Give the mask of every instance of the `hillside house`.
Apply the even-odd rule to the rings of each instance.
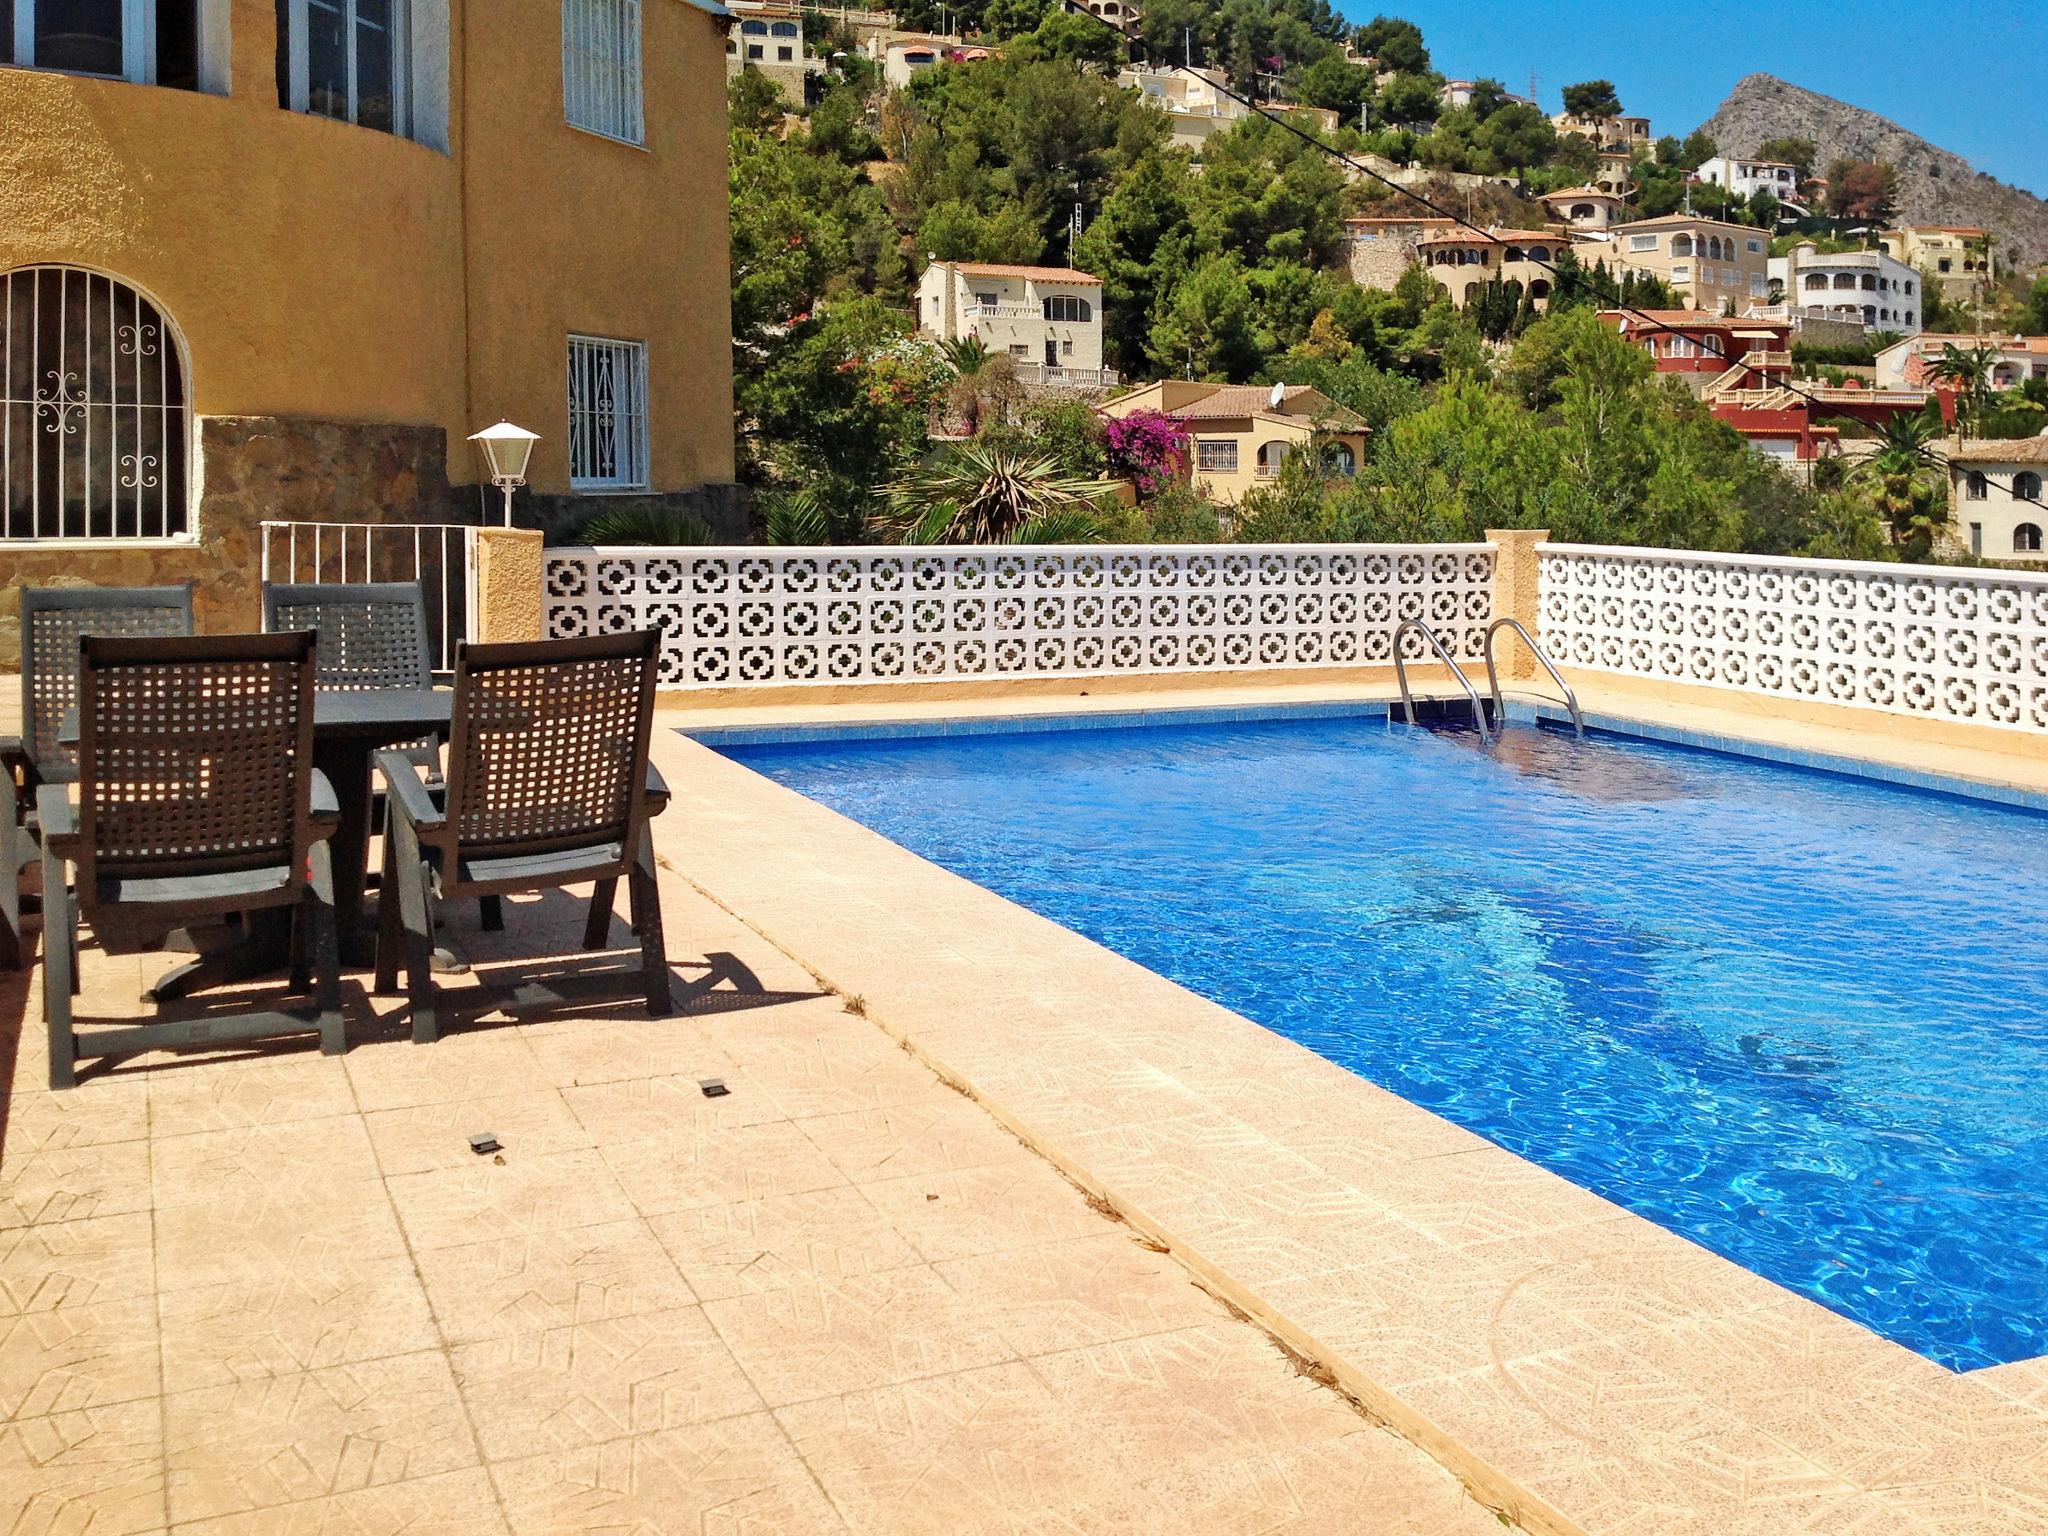
[[[1142,410],[1161,413],[1181,424],[1190,435],[1188,473],[1193,487],[1211,500],[1231,505],[1260,485],[1277,480],[1289,455],[1313,444],[1334,473],[1352,476],[1365,459],[1368,430],[1363,420],[1316,389],[1305,386],[1226,385],[1166,379],[1135,388],[1097,407],[1103,417],[1120,418]]]
[[[916,300],[919,330],[944,342],[974,336],[993,353],[1006,353],[1015,361],[1020,379],[1028,386],[1084,389],[1115,386],[1118,375],[1102,366],[1101,279],[1074,269],[933,260],[919,281]]]

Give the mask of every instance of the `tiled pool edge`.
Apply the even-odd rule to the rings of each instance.
[[[1913,1519],[1875,1484],[1903,1478],[1919,1456],[1912,1422],[1886,1430],[1879,1477],[1826,1472],[1795,1445],[1770,1437],[1716,1404],[1683,1461],[1714,1474],[1692,1490],[1685,1474],[1611,1444],[1567,1430],[1518,1383],[1525,1356],[1495,1357],[1470,1384],[1419,1393],[1382,1380],[1376,1368],[1300,1310],[1320,1300],[1330,1320],[1345,1315],[1314,1283],[1279,1287],[1239,1272],[1244,1265],[1162,1195],[1197,1187],[1207,1170],[1215,1202],[1227,1204],[1262,1155],[1291,1158],[1286,1139],[1255,1138],[1258,1153],[1190,1173],[1153,1151],[1119,1146],[1097,1127],[1126,1109],[1112,1079],[1121,1070],[1157,1088],[1160,1072],[1115,1036],[1126,997],[1139,1014],[1170,989],[1174,1026],[1237,1051],[1256,1036],[1252,1076],[1277,1061],[1290,1093],[1318,1076],[1330,1093],[1393,1102],[1406,1117],[1447,1124],[1052,924],[950,875],[844,819],[690,743],[670,740],[663,752],[712,787],[722,833],[706,839],[683,869],[708,894],[843,991],[864,996],[870,1017],[1004,1124],[1299,1354],[1326,1366],[1339,1386],[1462,1477],[1481,1498],[1536,1531],[1593,1534],[1623,1526],[1615,1485],[1661,1489],[1657,1504],[1683,1490],[1698,1511],[1659,1530],[1846,1530],[1838,1520],[1874,1520],[1869,1529],[1932,1532],[1966,1527]],[[1729,1287],[1789,1303],[1757,1315],[1758,1341],[1740,1319],[1702,1316],[1700,1337],[1754,1356],[1759,1373],[1839,1370],[1849,1360],[1865,1386],[1913,1404],[1961,1379],[1724,1261],[1710,1260]],[[2035,1404],[2021,1410],[1986,1384],[1957,1398],[1969,1413],[2018,1415],[2030,1457],[2048,1445],[2048,1416]],[[1616,1236],[1640,1235],[1654,1264],[1703,1252],[1639,1218],[1615,1212]],[[1565,1182],[1481,1143],[1507,1164],[1513,1199],[1540,1204]],[[1441,1331],[1493,1347],[1502,1310],[1514,1303],[1519,1280],[1502,1292],[1491,1321],[1446,1316]],[[1767,1483],[1784,1462],[1793,1465],[1768,1512],[1761,1494],[1730,1518],[1726,1478]],[[1607,1461],[1591,1488],[1558,1465],[1566,1509],[1548,1495],[1553,1461],[1587,1455],[1593,1444]],[[1099,978],[1098,995],[1118,1000],[1100,1020],[1105,1039],[1087,1040],[1085,986],[1071,984],[1073,972]],[[1249,1134],[1257,1112],[1206,1104],[1212,1135]],[[762,826],[779,826],[796,846],[778,851],[758,835]],[[1041,988],[1020,956],[1063,974]],[[908,940],[917,913],[943,913]],[[1813,1511],[1819,1524],[1791,1514],[1787,1503]],[[1551,1407],[1568,1419],[1575,1407],[1563,1398]],[[1294,1159],[1313,1181],[1323,1171]],[[1090,1044],[1110,1047],[1089,1064]],[[1710,1387],[1686,1395],[1712,1403]],[[1532,1371],[1549,1357],[1526,1356]]]
[[[818,721],[773,725],[676,727],[683,735],[712,748],[788,744],[822,740],[857,741],[905,740],[1140,728],[1165,724],[1184,726],[1308,719],[1387,719],[1398,707],[1393,702],[1362,700],[1214,706],[1151,705],[1066,713],[909,717],[840,724]],[[1986,778],[1931,772],[1830,751],[1807,750],[1723,732],[1698,731],[1616,712],[1596,711],[1582,715],[1587,731],[1629,737],[1931,793],[1994,803],[2048,814],[2048,793]],[[1566,729],[1571,722],[1563,706],[1510,697],[1505,710],[1508,721]]]

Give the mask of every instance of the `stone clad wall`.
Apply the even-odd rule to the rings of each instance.
[[[261,522],[268,520],[387,522],[474,521],[479,503],[474,487],[452,488],[446,479],[446,436],[440,427],[349,423],[268,416],[202,417],[197,424],[204,479],[197,506],[195,541],[0,545],[0,666],[19,666],[19,588],[26,585],[144,585],[192,582],[200,633],[254,629],[260,622]]]

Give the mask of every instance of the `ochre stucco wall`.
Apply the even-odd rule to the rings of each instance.
[[[529,470],[536,491],[568,490],[565,334],[572,332],[647,341],[649,369],[651,489],[674,490],[733,479],[724,34],[716,18],[682,0],[645,0],[642,9],[646,143],[629,146],[564,126],[559,0],[489,0],[488,15],[472,0],[466,50],[468,94],[455,97],[465,131],[471,323],[471,394],[480,421],[509,418],[542,433]]]
[[[185,339],[194,414],[437,427],[446,434],[448,479],[465,485],[478,477],[466,434],[503,415],[543,434],[530,471],[536,492],[567,492],[566,333],[580,331],[644,341],[649,349],[651,490],[676,491],[733,478],[723,31],[715,18],[683,0],[644,0],[645,147],[618,144],[564,124],[560,0],[450,0],[449,152],[277,107],[274,0],[233,0],[229,97],[0,67],[0,268],[52,261],[106,270],[156,299]]]

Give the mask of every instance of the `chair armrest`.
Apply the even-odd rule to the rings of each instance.
[[[20,823],[33,806],[35,791],[41,780],[34,761],[18,735],[0,736],[0,770],[14,791],[16,823]]]
[[[660,771],[653,763],[648,762],[643,795],[648,803],[648,815],[653,816],[661,814],[669,804],[670,792]]]
[[[387,749],[376,753],[375,762],[387,783],[387,804],[393,813],[401,816],[418,831],[438,831],[445,823],[445,812],[437,805],[420,777],[417,767],[402,750]]]
[[[72,851],[79,835],[77,812],[70,799],[68,785],[42,785],[37,793],[37,808],[40,837],[44,844],[67,856]]]
[[[310,815],[317,837],[329,837],[339,824],[340,812],[338,798],[330,780],[321,770],[314,768],[310,776]]]

